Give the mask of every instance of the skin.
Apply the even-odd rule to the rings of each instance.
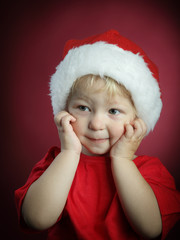
[[[55,158],[53,162],[37,181],[32,184],[25,197],[22,209],[22,213],[26,223],[32,227],[40,230],[49,228],[56,222],[65,205],[68,195],[79,161],[81,152],[87,155],[91,155],[95,156],[109,153],[111,161],[112,172],[120,201],[127,219],[136,232],[149,239],[157,237],[162,232],[162,225],[160,213],[156,199],[152,190],[140,173],[132,160],[135,158],[135,153],[146,133],[147,129],[143,120],[136,117],[136,111],[130,100],[122,94],[116,94],[107,101],[106,92],[99,91],[104,85],[104,81],[100,79],[92,87],[91,92],[83,89],[76,90],[74,94],[68,102],[67,111],[62,111],[55,116],[55,123],[57,127],[61,144],[61,153]]]

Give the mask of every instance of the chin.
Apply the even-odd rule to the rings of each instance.
[[[87,149],[86,147],[83,147],[82,153],[89,156],[95,156],[104,155],[108,153],[109,152],[109,148],[108,150],[98,149],[93,149],[95,150],[91,149]]]

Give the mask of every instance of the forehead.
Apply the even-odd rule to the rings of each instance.
[[[83,89],[88,91],[92,91],[92,92],[102,89],[105,85],[105,80],[98,76],[88,75],[82,77],[77,80],[76,81],[74,87],[76,89]]]
[[[97,83],[96,83],[89,89],[82,86],[74,91],[74,92],[71,96],[70,101],[83,100],[88,103],[96,105],[97,103],[97,107],[99,105],[115,105],[123,106],[122,105],[129,107],[133,107],[129,98],[125,97],[121,92],[115,93],[110,96],[108,91],[106,90],[102,90],[104,86],[104,82],[102,81]]]
[[[125,87],[119,84],[114,80],[109,78],[105,79],[103,79],[100,77],[99,76],[87,75],[88,76],[84,76],[77,80],[72,87],[70,94],[72,96],[78,94],[86,95],[98,93],[102,92],[110,102],[111,98],[113,98],[119,96],[123,97],[128,98],[130,99],[131,97],[130,93],[125,89]]]

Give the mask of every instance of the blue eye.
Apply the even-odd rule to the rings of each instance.
[[[113,115],[117,115],[120,114],[120,111],[116,109],[111,109],[110,108],[109,113]]]
[[[77,107],[82,111],[90,111],[90,109],[88,107],[80,105],[80,106]]]

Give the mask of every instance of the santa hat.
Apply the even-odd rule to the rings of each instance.
[[[139,117],[143,119],[147,126],[148,132],[153,129],[156,123],[159,118],[162,107],[161,95],[159,85],[158,69],[141,48],[131,41],[123,37],[116,30],[111,30],[101,34],[97,35],[81,40],[69,40],[66,44],[64,50],[63,59],[57,67],[55,74],[51,77],[50,84],[50,93],[54,115],[65,108],[66,102],[71,86],[76,79],[82,76],[89,74],[111,77],[119,83],[123,84],[131,94]]]

